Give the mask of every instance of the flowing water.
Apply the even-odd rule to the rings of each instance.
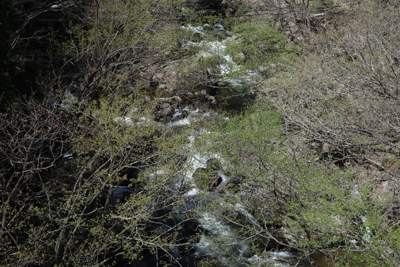
[[[220,266],[292,266],[294,256],[285,251],[265,251],[259,255],[252,252],[250,248],[251,243],[238,233],[238,228],[221,221],[217,217],[207,206],[208,202],[203,198],[215,199],[219,200],[219,205],[224,206],[230,205],[236,211],[253,223],[257,223],[255,218],[239,203],[235,205],[224,203],[217,193],[223,190],[225,186],[229,181],[229,176],[224,174],[224,170],[229,163],[225,161],[220,155],[214,153],[207,155],[201,154],[192,148],[192,143],[196,140],[192,136],[191,143],[187,146],[192,149],[191,154],[192,156],[187,159],[185,168],[187,169],[184,181],[192,188],[185,195],[192,200],[203,199],[204,208],[197,209],[199,223],[204,232],[201,234],[199,242],[194,245],[195,252],[192,256],[208,255],[207,256],[218,260]],[[209,160],[217,159],[222,165],[222,169],[218,171],[218,175],[222,180],[214,192],[205,192],[196,186],[193,176],[197,169],[207,169]],[[196,138],[202,138],[201,135]]]
[[[292,266],[296,257],[288,252],[279,250],[254,252],[251,248],[251,242],[239,234],[239,228],[219,220],[217,216],[208,208],[209,200],[218,200],[221,206],[228,205],[252,223],[257,223],[255,218],[240,203],[232,204],[225,203],[219,195],[230,181],[230,177],[224,173],[229,163],[225,161],[220,155],[213,153],[206,155],[197,151],[193,146],[196,138],[203,138],[208,132],[203,129],[196,129],[197,134],[189,136],[190,143],[183,149],[190,155],[184,165],[185,173],[183,178],[184,186],[190,189],[184,194],[187,200],[184,205],[169,208],[182,214],[194,210],[197,214],[197,221],[202,231],[197,243],[185,246],[191,250],[189,256],[182,252],[181,246],[176,246],[168,253],[180,261],[175,266],[197,266],[194,259],[213,259],[216,266]],[[231,55],[225,54],[227,43],[230,39],[219,39],[208,42],[204,40],[199,43],[184,41],[184,46],[194,46],[203,48],[200,54],[205,52],[210,53],[220,58],[220,64],[216,66],[219,70],[220,80],[230,85],[223,94],[231,96],[245,92],[259,74],[251,71],[241,72],[241,76],[232,77],[231,73],[239,72],[240,68],[234,62]],[[159,122],[160,127],[180,128],[188,126],[213,116],[221,116],[214,112],[207,112],[187,106],[182,108],[177,108],[169,121],[165,122]],[[222,166],[217,172],[220,181],[213,192],[206,192],[197,186],[194,177],[196,171],[209,168],[208,161],[218,159]],[[206,37],[204,30],[209,24],[194,27],[189,24],[183,27],[188,31],[190,36],[197,34]],[[130,193],[130,189],[119,187],[114,192],[114,198],[123,198],[125,193]],[[214,28],[222,35],[230,36],[219,22]],[[114,119],[123,123],[134,123],[128,116]],[[185,216],[176,215],[174,220],[178,223],[185,220]],[[138,123],[147,123],[149,118],[141,118]],[[67,109],[71,100],[67,100],[64,105]],[[183,185],[180,183],[172,187],[178,188]],[[187,115],[182,118],[183,113]],[[241,102],[243,97],[239,97]]]
[[[217,73],[219,80],[212,83],[218,87],[216,91],[216,96],[225,101],[230,108],[234,108],[238,106],[242,107],[245,102],[252,99],[254,96],[251,91],[252,84],[259,79],[261,75],[258,71],[246,70],[234,62],[232,55],[226,53],[229,42],[236,42],[235,37],[230,32],[225,30],[223,24],[219,22],[214,25],[205,24],[202,26],[193,26],[189,24],[180,27],[187,31],[187,40],[183,40],[183,46],[188,46],[201,50],[197,55],[198,60],[205,58],[214,58],[218,59],[218,65],[208,68],[207,67],[207,72],[213,74]],[[190,40],[196,35],[201,37],[201,42],[194,42]],[[214,28],[210,33],[209,28]]]
[[[197,211],[197,221],[202,231],[197,243],[185,246],[192,251],[189,255],[182,253],[181,247],[177,246],[169,251],[170,255],[181,260],[176,266],[199,266],[191,259],[200,258],[215,259],[219,266],[293,266],[296,261],[295,256],[291,253],[283,250],[255,251],[251,249],[251,242],[239,234],[239,228],[218,219],[217,215],[207,208],[208,201],[204,197],[220,200],[219,205],[229,205],[251,223],[257,224],[256,220],[240,203],[232,204],[224,203],[219,194],[230,181],[230,177],[224,173],[228,164],[220,155],[213,153],[206,155],[197,151],[193,146],[196,138],[202,138],[207,132],[203,129],[197,129],[200,134],[189,136],[190,142],[184,149],[190,155],[184,165],[186,172],[183,178],[184,183],[189,189],[185,195],[187,200],[184,205],[170,208],[177,210],[183,214],[189,211]],[[254,82],[259,78],[260,74],[256,71],[242,71],[234,61],[232,55],[225,53],[228,43],[235,40],[230,32],[226,31],[221,22],[213,25],[215,38],[211,41],[206,41],[209,33],[204,29],[212,27],[208,24],[194,26],[187,24],[181,27],[188,31],[188,36],[183,42],[183,46],[191,46],[200,48],[199,57],[208,53],[220,58],[219,64],[217,66],[221,82],[229,85],[228,87],[219,89],[217,95],[234,98],[236,94],[246,93]],[[219,115],[211,112],[207,112],[187,106],[176,109],[170,121],[163,123],[159,123],[160,127],[169,127],[173,128],[189,126],[206,118]],[[221,180],[213,192],[205,192],[197,186],[193,177],[197,170],[208,168],[208,160],[218,159],[222,164],[222,168],[217,172]],[[68,110],[79,101],[73,94],[67,93],[61,104],[61,108]],[[114,192],[114,199],[120,199],[132,192],[128,187],[117,187]],[[114,120],[124,123],[133,123],[129,116],[116,118]],[[200,36],[203,40],[199,42],[190,41],[194,35]],[[324,259],[316,257],[322,266],[327,266]],[[179,215],[175,218],[178,223],[186,218]],[[139,122],[144,124],[151,119],[143,117]],[[362,215],[361,219],[364,223],[368,218]],[[72,157],[72,153],[64,156],[66,158]],[[369,236],[365,235],[365,240],[369,241]],[[242,95],[238,100],[243,101]],[[181,119],[183,114],[187,115]],[[238,102],[233,102],[234,106]],[[161,171],[157,175],[162,175]]]
[[[276,250],[254,252],[251,248],[251,242],[239,234],[238,227],[228,224],[218,219],[217,215],[207,208],[208,199],[219,200],[221,206],[228,205],[252,223],[257,223],[255,218],[240,203],[232,204],[225,203],[219,195],[231,178],[224,172],[229,164],[218,154],[205,155],[192,148],[196,138],[202,138],[207,132],[203,129],[197,129],[196,136],[189,136],[190,142],[184,149],[190,155],[186,161],[184,167],[186,171],[183,178],[184,183],[189,189],[185,195],[187,201],[183,206],[169,208],[183,214],[189,211],[197,211],[197,222],[202,231],[197,243],[185,246],[192,251],[189,255],[183,253],[181,247],[177,246],[170,250],[168,253],[180,261],[172,266],[199,266],[195,259],[214,259],[216,266],[292,266],[295,261],[295,256],[289,252]],[[210,41],[206,41],[207,34],[204,29],[211,26],[207,24],[200,26],[192,26],[188,24],[181,27],[188,31],[188,39],[197,34],[203,37],[203,41],[195,43],[189,40],[184,40],[182,45],[201,47],[199,54],[207,52],[221,59],[218,66],[220,81],[228,85],[228,87],[222,88],[216,93],[222,96],[234,99],[236,95],[248,92],[251,84],[259,77],[259,73],[252,71],[241,71],[239,66],[234,62],[232,56],[225,53],[228,42],[233,40],[230,33],[226,31],[220,22],[213,26],[215,35],[228,37]],[[169,121],[165,122],[159,122],[160,127],[176,128],[190,126],[195,123],[212,116],[221,116],[214,112],[207,112],[187,106],[182,108],[177,108]],[[218,172],[220,181],[213,192],[205,192],[195,184],[194,173],[200,169],[208,169],[208,161],[215,159],[222,163],[222,167]],[[69,92],[61,104],[62,108],[68,110],[79,100]],[[125,124],[140,123],[145,124],[152,121],[148,118],[140,118],[138,122],[133,122],[130,116],[114,118],[114,120]],[[127,194],[133,193],[130,189],[125,187],[117,187],[113,195],[114,199],[122,199]],[[177,223],[185,219],[185,215],[175,217]],[[240,106],[243,103],[243,95],[237,97]],[[146,265],[155,264],[154,260],[149,260]],[[238,102],[232,101],[233,105],[237,106]],[[161,175],[161,172],[153,175]],[[176,185],[177,189],[182,185]],[[187,115],[182,118],[183,113]]]
[[[190,189],[186,194],[189,204],[184,206],[188,209],[196,207],[193,203],[197,203],[196,211],[198,216],[198,222],[203,231],[198,242],[192,246],[194,252],[189,257],[206,257],[218,260],[218,266],[292,266],[295,261],[295,256],[286,251],[262,251],[255,253],[250,247],[251,243],[238,233],[238,228],[219,220],[207,206],[208,202],[204,197],[218,200],[221,206],[228,205],[252,223],[257,223],[255,218],[239,202],[233,205],[224,203],[218,192],[223,191],[226,184],[230,181],[230,177],[224,173],[229,163],[225,161],[220,155],[213,153],[206,155],[197,151],[193,146],[196,138],[202,138],[208,133],[198,128],[197,132],[203,132],[194,136],[190,136],[190,142],[186,148],[190,156],[184,166],[186,170],[184,181]],[[228,88],[220,89],[217,94],[232,97],[236,94],[242,94],[247,92],[254,81],[260,76],[258,72],[252,71],[242,71],[234,61],[232,55],[226,54],[227,42],[234,41],[234,37],[228,37],[232,34],[225,30],[221,22],[214,25],[205,24],[201,26],[193,26],[189,24],[182,26],[188,33],[186,38],[183,42],[183,46],[189,46],[200,48],[199,57],[210,54],[220,59],[217,67],[221,83],[228,84]],[[197,170],[209,169],[208,162],[216,159],[222,164],[221,169],[217,171],[220,182],[212,192],[205,192],[197,186],[193,176]],[[209,112],[200,116],[199,109],[191,111],[187,108],[181,110],[177,109],[172,118],[179,117],[184,110],[189,114],[186,118],[168,123],[172,127],[183,126],[188,126],[192,123],[210,116],[220,116]],[[170,252],[179,258],[184,258],[177,247]],[[207,42],[209,32],[204,30],[213,28],[212,34],[217,37]],[[190,41],[194,35],[200,36],[203,40],[199,42]],[[243,101],[243,96],[239,96],[239,101]],[[227,38],[217,38],[223,36]]]

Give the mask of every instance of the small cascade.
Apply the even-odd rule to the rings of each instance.
[[[175,113],[173,114],[171,122],[169,122],[170,127],[185,126],[190,126],[192,123],[197,121],[197,116],[200,110],[198,109],[194,110],[190,110],[188,109],[190,108],[186,107],[182,109],[175,109]],[[176,119],[182,116],[184,112],[188,115],[184,118],[177,120]]]
[[[194,147],[195,138],[201,138],[208,133],[201,129],[197,129],[199,137],[189,136],[189,143],[181,150],[189,153],[183,168],[185,172],[179,181],[172,181],[171,190],[176,190],[187,187],[184,203],[166,208],[171,214],[175,214],[171,220],[158,221],[156,227],[164,227],[169,229],[187,220],[186,214],[195,210],[197,217],[196,222],[199,228],[203,230],[198,240],[185,245],[177,245],[167,252],[181,263],[175,266],[199,266],[195,264],[187,264],[195,259],[210,258],[218,261],[219,266],[292,266],[293,255],[284,251],[272,251],[256,252],[251,249],[251,241],[240,235],[237,227],[218,218],[217,214],[206,206],[219,200],[219,205],[233,210],[243,218],[248,223],[257,223],[256,219],[241,203],[232,204],[224,203],[220,195],[225,189],[231,178],[226,173],[229,163],[224,160],[221,155],[214,153],[207,155],[199,153]],[[221,23],[217,23],[213,28],[212,33],[207,33],[206,29],[210,29],[211,25],[193,26],[189,24],[181,27],[187,30],[188,34],[183,41],[183,45],[201,48],[198,57],[211,55],[219,58],[218,70],[221,83],[227,84],[230,86],[217,89],[217,95],[228,98],[248,91],[251,84],[261,75],[255,71],[243,71],[240,66],[235,63],[232,56],[225,53],[229,42],[234,40],[230,33],[226,31]],[[174,128],[179,131],[202,120],[215,115],[215,113],[209,112],[205,113],[199,109],[192,109],[188,106],[170,105],[162,120],[144,117],[136,118],[134,109],[127,116],[115,118],[115,121],[128,124],[139,124],[144,126],[151,123],[156,123],[158,127],[167,127]],[[211,185],[212,189],[208,190],[196,184],[196,172],[200,170],[209,170],[213,167],[208,163],[213,160],[217,160],[220,166],[212,170],[213,174],[218,178],[218,182]],[[131,193],[127,188],[117,187],[112,195],[116,198],[123,198],[125,194]],[[179,229],[184,239],[189,240],[192,233],[188,230]],[[158,175],[163,175],[169,170],[161,170],[149,176],[149,180]],[[207,41],[208,34],[213,34],[217,40]],[[195,35],[199,36],[199,43],[191,40]],[[183,248],[189,249],[190,253],[185,254]],[[244,102],[241,95],[240,101]],[[161,118],[162,112],[158,111]],[[149,220],[149,224],[154,223]]]
[[[241,67],[234,62],[232,55],[226,53],[227,46],[229,42],[235,42],[235,37],[228,31],[226,31],[221,23],[214,25],[215,29],[212,35],[217,36],[216,39],[211,41],[207,40],[208,35],[204,29],[212,27],[207,23],[202,26],[193,26],[189,24],[185,26],[180,26],[189,33],[187,37],[188,41],[183,41],[183,46],[191,46],[200,48],[203,51],[198,54],[199,57],[208,55],[204,52],[207,52],[216,57],[220,58],[222,62],[217,66],[220,72],[221,80],[230,84],[230,86],[241,86],[253,83],[256,78],[260,76],[259,72],[247,70],[242,71]],[[197,42],[189,41],[195,36],[201,36],[204,40]],[[222,36],[221,39],[217,37]]]
[[[185,163],[185,167],[186,171],[184,180],[191,188],[185,195],[192,201],[200,200],[197,208],[198,220],[200,227],[204,230],[200,237],[200,240],[192,247],[194,251],[193,257],[207,256],[209,258],[217,259],[221,266],[235,266],[239,267],[244,266],[291,266],[294,256],[287,252],[283,251],[269,251],[260,255],[256,255],[250,249],[251,243],[242,236],[240,236],[237,227],[226,223],[218,219],[207,206],[210,203],[204,199],[204,195],[213,200],[219,200],[219,205],[232,208],[249,222],[257,223],[255,217],[246,210],[244,206],[239,203],[234,205],[226,203],[221,199],[218,192],[224,190],[225,185],[229,182],[229,176],[224,174],[224,168],[226,171],[228,163],[224,161],[221,155],[215,154],[204,155],[197,152],[193,149],[193,143],[195,139],[192,135],[190,138],[191,142],[187,145],[187,149],[192,149],[192,153]],[[208,161],[216,159],[221,163],[221,168],[218,172],[218,176],[222,178],[222,182],[217,186],[217,190],[210,192],[206,192],[196,186],[196,182],[193,176],[198,169],[205,169],[210,168]]]
[[[64,99],[63,98],[60,104],[60,107],[64,110],[70,110],[72,109],[74,105],[78,103],[78,98],[69,91],[68,90],[65,94]]]
[[[217,86],[216,95],[227,100],[228,105],[233,105],[242,106],[247,99],[243,96],[252,96],[249,93],[252,85],[258,80],[261,75],[258,71],[246,70],[234,62],[232,55],[226,53],[229,42],[236,42],[235,37],[230,32],[225,30],[222,24],[220,22],[212,26],[207,23],[201,26],[193,26],[189,24],[181,27],[188,32],[185,39],[183,41],[183,46],[188,46],[197,48],[201,51],[197,55],[198,61],[202,58],[217,58],[219,62],[217,66],[214,66],[214,71],[211,68],[207,69],[207,73],[217,74],[219,78],[218,82],[213,81],[213,86]],[[206,30],[211,28],[215,28],[211,33]],[[260,68],[260,72],[264,69]],[[196,39],[196,41],[191,40]]]

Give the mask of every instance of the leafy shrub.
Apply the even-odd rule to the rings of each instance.
[[[286,41],[286,36],[278,31],[271,23],[264,21],[247,21],[243,22],[240,22],[232,28],[232,33],[235,37],[235,40],[229,42],[226,50],[226,54],[235,55],[242,55],[234,57],[235,62],[241,65],[243,69],[258,70],[262,68],[266,69],[271,68],[270,64],[277,62],[283,57],[290,55],[296,51],[296,47],[292,44],[288,44]]]
[[[294,142],[289,133],[283,128],[283,117],[275,110],[262,103],[258,107],[248,110],[242,115],[229,119],[227,123],[221,124],[217,134],[213,135],[214,141],[207,140],[212,148],[223,156],[224,160],[229,162],[226,172],[230,173],[232,181],[240,185],[234,193],[227,191],[223,201],[234,206],[239,203],[249,210],[255,219],[244,221],[239,217],[231,217],[232,212],[223,211],[229,204],[220,205],[221,200],[210,206],[213,211],[220,210],[219,216],[240,226],[240,234],[249,237],[264,237],[264,247],[270,242],[297,250],[300,254],[300,258],[305,257],[317,251],[327,256],[336,255],[340,263],[349,262],[374,266],[385,262],[398,245],[398,235],[396,227],[390,226],[386,223],[388,218],[384,213],[386,202],[372,199],[368,183],[358,184],[352,172],[308,161],[305,148],[299,142]],[[390,260],[391,267],[398,263],[397,257]],[[389,233],[393,233],[393,237],[389,241],[385,236]]]

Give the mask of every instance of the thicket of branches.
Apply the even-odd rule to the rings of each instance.
[[[187,48],[182,49],[182,35],[177,19],[183,3],[172,0],[86,2],[79,23],[66,27],[69,36],[52,40],[53,50],[47,54],[50,63],[45,69],[50,70],[37,84],[33,82],[37,75],[22,81],[30,65],[15,63],[11,42],[13,34],[5,20],[0,21],[0,31],[9,42],[0,48],[0,55],[5,58],[0,67],[0,79],[7,90],[14,89],[16,93],[0,95],[5,102],[0,119],[0,262],[8,266],[107,265],[157,254],[159,264],[177,261],[169,249],[190,241],[182,238],[183,225],[190,222],[192,214],[172,207],[184,203],[184,194],[188,189],[181,186],[185,168],[182,147],[188,143],[187,136],[153,120],[155,108],[160,103],[150,97],[142,80],[142,71],[159,64],[172,61],[190,53]],[[310,255],[319,252],[341,264],[398,265],[400,248],[398,184],[400,147],[399,100],[400,24],[399,7],[390,1],[373,1],[341,3],[337,5],[332,1],[281,1],[277,16],[287,16],[278,23],[281,30],[291,23],[298,27],[297,46],[288,43],[268,17],[263,21],[240,21],[231,28],[237,39],[226,46],[237,54],[234,60],[240,67],[233,79],[250,71],[260,71],[256,91],[262,93],[257,105],[240,116],[212,128],[216,135],[209,134],[201,149],[214,149],[229,162],[224,170],[231,178],[220,198],[206,199],[207,206],[219,219],[239,227],[239,236],[252,242],[254,251],[276,248],[290,248],[312,263]],[[202,53],[203,57],[188,57],[188,74],[180,86],[207,86],[219,91],[217,82],[221,80],[215,68],[223,58]],[[46,95],[45,100],[32,97],[19,89],[36,90],[39,86]],[[238,203],[254,216],[243,216],[235,208]],[[196,181],[202,189],[211,190],[201,176],[202,181]],[[335,9],[341,16],[339,22],[332,18]],[[12,8],[0,0],[1,11]]]
[[[398,149],[400,132],[399,127],[398,77],[399,67],[399,11],[396,3],[369,1],[348,6],[342,5],[338,9],[342,14],[339,22],[333,18],[319,31],[309,30],[304,32],[305,41],[300,44],[301,53],[286,60],[282,57],[275,67],[271,67],[263,83],[258,104],[243,115],[222,124],[207,148],[223,155],[231,161],[229,171],[233,178],[224,198],[225,205],[215,204],[210,207],[214,212],[219,209],[219,218],[238,227],[243,237],[254,240],[252,244],[259,244],[257,240],[269,241],[269,247],[290,247],[301,253],[299,258],[307,258],[312,264],[316,251],[340,265],[395,266],[399,264],[399,237],[398,218],[399,198],[398,194],[399,158]],[[256,220],[245,218],[234,209],[237,202],[247,207]],[[253,249],[265,249],[264,244]]]
[[[390,6],[386,8],[373,4],[360,5],[357,15],[350,20],[348,27],[336,30],[332,29],[325,34],[314,37],[311,45],[306,48],[306,53],[290,65],[290,70],[282,72],[275,78],[266,83],[266,92],[271,96],[271,100],[285,116],[285,121],[292,129],[301,131],[309,141],[319,143],[321,147],[325,144],[326,152],[339,163],[352,160],[369,163],[396,176],[396,168],[391,170],[386,163],[391,160],[399,157],[399,141],[398,100],[399,82],[398,78],[399,66],[398,62],[399,54],[399,16],[396,7]],[[378,12],[373,11],[378,7],[383,8]]]
[[[176,1],[96,1],[93,6],[86,6],[86,22],[69,28],[70,36],[57,52],[51,51],[55,57],[62,57],[64,61],[53,62],[54,70],[39,83],[48,96],[44,101],[21,95],[14,99],[16,106],[8,106],[1,115],[0,126],[0,169],[1,189],[0,263],[10,266],[44,266],[67,265],[80,266],[109,265],[125,258],[131,260],[146,256],[157,255],[160,261],[168,262],[174,261],[167,250],[186,241],[178,240],[178,231],[189,218],[181,215],[180,220],[171,224],[175,219],[172,206],[181,202],[185,188],[176,188],[182,176],[178,174],[182,165],[182,157],[178,154],[186,140],[185,135],[171,133],[169,129],[151,120],[156,101],[146,98],[131,76],[145,66],[167,59],[176,46],[176,41],[179,33],[174,33],[174,23],[168,23],[169,19],[175,19],[180,9],[180,3]],[[168,228],[156,226],[166,224],[170,223]]]

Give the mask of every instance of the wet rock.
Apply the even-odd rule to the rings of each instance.
[[[188,117],[189,115],[189,114],[188,110],[185,109],[180,111],[178,110],[176,110],[173,116],[172,120],[174,121],[181,120]]]
[[[252,91],[251,91],[249,86],[245,84],[241,84],[239,83],[235,84],[235,81],[231,81],[228,83],[221,83],[217,93],[217,100],[222,103],[228,108],[230,107],[235,108],[241,108],[254,101],[257,95]]]
[[[234,208],[234,207],[230,207],[223,210],[222,209],[222,214],[226,219],[222,220],[225,221],[226,221],[227,224],[233,226],[231,227],[236,227],[237,225],[236,223],[238,223],[244,225],[245,225],[252,222],[247,218],[247,216],[240,211]],[[235,223],[232,222],[237,222]]]
[[[177,108],[182,101],[182,99],[178,96],[172,96],[174,97],[159,98],[160,101],[164,103],[160,104],[159,104],[155,112],[155,119],[158,121],[175,121],[184,118],[188,116],[188,111],[186,110],[181,110]]]
[[[212,102],[209,104],[213,105],[216,105],[217,103],[217,102],[214,96],[207,96],[207,100]]]
[[[160,117],[166,118],[167,117],[172,116],[173,112],[172,107],[169,105],[165,107],[166,108],[161,109],[159,113]]]
[[[176,104],[182,102],[182,99],[178,96],[171,96],[173,97],[159,98],[160,101],[165,102],[172,104]]]
[[[194,96],[197,97],[207,96],[207,91],[205,90],[202,90],[194,92]]]

